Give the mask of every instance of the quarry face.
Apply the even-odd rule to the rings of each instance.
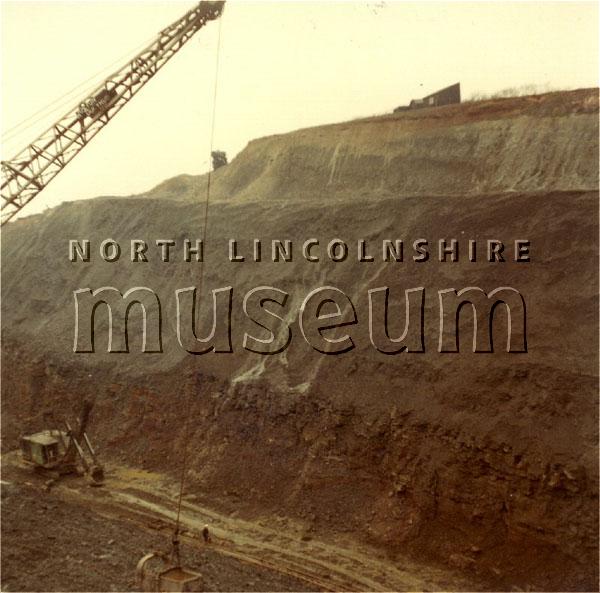
[[[207,176],[170,179],[143,195],[66,203],[43,214],[18,219],[3,229],[2,311],[3,315],[2,392],[3,511],[3,572],[12,590],[65,590],[70,574],[87,590],[132,589],[133,570],[143,548],[167,544],[182,467],[187,473],[183,542],[191,548],[188,558],[205,567],[207,590],[594,590],[598,587],[598,343],[597,324],[598,92],[592,89],[406,111],[253,140],[232,162],[213,172],[209,225],[203,233]],[[29,473],[18,464],[19,435],[42,429],[49,409],[56,417],[77,418],[83,399],[94,403],[88,430],[102,456],[106,478],[103,488],[90,488],[71,478],[45,489],[47,478]],[[103,286],[113,290],[113,309],[91,300],[78,322],[77,290],[96,298]],[[51,562],[71,549],[75,569],[47,576]],[[41,555],[50,563],[23,574],[17,569]],[[77,331],[87,318],[88,347],[77,349]],[[201,528],[209,522],[214,547],[202,545]],[[89,534],[75,525],[76,515],[94,527]],[[148,301],[129,292],[142,287],[150,291]],[[175,294],[188,288],[187,305]],[[82,568],[93,558],[96,573]],[[174,245],[165,259],[164,240]]]

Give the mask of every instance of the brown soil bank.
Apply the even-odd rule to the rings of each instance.
[[[245,515],[282,512],[306,522],[307,530],[342,533],[380,545],[391,554],[410,553],[458,568],[494,589],[519,588],[597,590],[598,512],[597,302],[598,94],[596,89],[446,107],[316,128],[254,141],[231,164],[215,173],[207,239],[203,296],[220,287],[233,286],[232,354],[188,355],[177,342],[175,290],[200,284],[200,264],[182,262],[182,242],[202,237],[204,178],[183,177],[170,180],[143,196],[72,203],[9,225],[3,235],[3,447],[12,449],[23,426],[37,428],[47,406],[72,416],[83,396],[96,398],[92,431],[105,453],[151,469],[176,472],[181,462],[184,420],[190,419],[192,488]],[[132,332],[129,354],[106,354],[106,311],[98,309],[95,354],[73,354],[74,289],[151,287],[162,300],[162,354],[140,354],[141,332]],[[494,353],[472,353],[472,321],[461,313],[460,353],[438,353],[439,319],[438,290],[471,286],[490,291],[503,285],[518,289],[526,304],[528,352],[505,352],[507,318],[502,307],[493,318]],[[356,348],[340,356],[327,356],[312,349],[303,338],[298,321],[299,304],[310,291],[324,284],[339,287],[352,299],[359,323],[345,328]],[[390,286],[390,335],[402,334],[405,289],[425,287],[424,353],[379,354],[369,343],[368,289]],[[291,295],[282,309],[272,308],[291,325],[291,344],[283,353],[268,357],[243,350],[244,333],[269,337],[242,312],[245,293],[261,284],[278,287]],[[266,244],[262,262],[231,263],[227,257],[227,238],[236,238],[247,256],[254,237]],[[273,262],[269,256],[270,239],[291,239],[295,249],[293,262]],[[68,239],[90,239],[93,253],[89,263],[68,261]],[[404,262],[382,262],[381,245],[385,239],[406,241]],[[121,260],[107,264],[98,255],[98,244],[110,236],[125,249]],[[348,259],[334,264],[325,256],[325,245],[336,236],[351,246]],[[459,262],[438,261],[438,239],[459,239]],[[148,263],[130,263],[128,243],[133,238],[149,242]],[[506,262],[489,263],[484,256],[487,239],[504,241]],[[313,236],[320,240],[320,262],[307,262],[300,253],[303,241]],[[531,262],[515,262],[511,250],[516,239],[530,240]],[[415,264],[411,244],[420,237],[429,240],[430,260]],[[155,239],[175,240],[171,262],[162,263]],[[357,262],[356,243],[363,238],[370,246],[374,262]],[[467,240],[478,240],[477,262],[468,261]],[[207,309],[201,309],[198,334],[208,332]],[[132,308],[129,325],[139,329],[140,307]]]

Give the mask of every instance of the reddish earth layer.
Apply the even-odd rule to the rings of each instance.
[[[234,288],[234,354],[188,356],[175,341],[174,290],[199,284],[199,264],[152,259],[146,264],[68,261],[68,239],[89,239],[96,245],[108,236],[118,241],[201,238],[203,179],[177,178],[136,199],[108,198],[66,205],[10,225],[3,236],[3,447],[15,448],[19,432],[39,427],[46,407],[73,417],[85,395],[96,400],[91,431],[107,457],[176,475],[184,444],[183,427],[187,418],[191,429],[190,472],[192,491],[218,494],[218,503],[248,516],[282,511],[321,534],[340,533],[378,545],[391,555],[406,553],[456,567],[493,589],[528,588],[589,591],[598,587],[598,414],[597,257],[598,103],[596,90],[473,104],[312,129],[256,141],[215,177],[215,202],[211,205],[203,292],[231,284]],[[531,262],[423,263],[291,262],[234,264],[227,261],[226,239],[233,237],[248,245],[253,238],[302,240],[315,236],[323,242],[337,236],[352,244],[355,240],[469,238],[531,241]],[[281,355],[264,358],[241,349],[244,331],[260,332],[243,317],[241,300],[248,289],[270,283],[291,293],[286,316],[295,337],[300,333],[295,313],[306,292],[326,283],[344,289],[356,305],[360,323],[347,329],[358,347],[342,356],[326,357],[298,339]],[[108,285],[124,290],[145,285],[156,291],[163,304],[163,354],[140,354],[140,332],[130,337],[131,354],[105,353],[107,313],[98,311],[96,354],[73,354],[73,289]],[[494,354],[472,354],[469,317],[461,315],[460,354],[438,354],[438,290],[468,286],[518,288],[527,304],[527,354],[504,353],[506,315],[494,317]],[[369,346],[367,289],[389,285],[395,298],[390,333],[400,334],[404,289],[425,286],[425,353],[385,356]],[[140,323],[139,311],[131,310],[130,327]]]

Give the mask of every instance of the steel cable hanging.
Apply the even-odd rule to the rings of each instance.
[[[184,437],[183,456],[175,528],[172,541],[177,562],[179,563],[179,535],[182,500],[187,474],[187,468],[190,434],[189,428],[194,392],[195,382],[189,394],[186,408],[184,426]],[[210,154],[212,154],[214,147],[214,140],[217,98],[221,41],[221,32],[223,16],[219,19],[214,87],[213,94],[213,104],[210,143]],[[209,159],[209,167],[204,208],[202,238],[202,244],[204,249],[207,232],[212,172],[212,166]],[[205,266],[204,257],[203,258],[200,271],[199,286],[199,294],[203,295],[203,287]]]

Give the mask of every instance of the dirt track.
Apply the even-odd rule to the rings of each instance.
[[[56,590],[64,587],[63,574],[74,566],[83,570],[84,581],[70,580],[74,590],[98,590],[118,590],[119,583],[127,582],[127,590],[136,589],[133,574],[135,563],[147,549],[135,549],[139,542],[165,550],[172,532],[175,516],[177,489],[171,481],[158,474],[125,467],[110,467],[104,487],[91,489],[84,478],[66,477],[45,491],[46,476],[38,475],[22,465],[16,452],[2,456],[3,474],[4,537],[9,537],[14,544],[3,559],[4,590]],[[220,513],[190,500],[184,500],[181,518],[183,557],[200,563],[198,567],[210,584],[208,590],[226,590],[247,587],[249,581],[259,590],[321,590],[325,591],[466,590],[474,587],[474,581],[467,581],[450,572],[421,565],[407,559],[391,561],[372,548],[348,541],[320,541],[303,532],[288,519],[270,517],[264,520],[246,521],[234,515]],[[47,559],[42,571],[28,570],[27,575],[19,574],[24,561],[23,555],[29,553],[31,563],[36,565],[36,549]],[[202,541],[201,530],[206,523],[210,526],[212,542],[208,546]],[[72,521],[84,527],[78,530],[68,525]],[[77,553],[83,547],[89,553],[81,558]],[[18,518],[28,516],[25,526]]]

